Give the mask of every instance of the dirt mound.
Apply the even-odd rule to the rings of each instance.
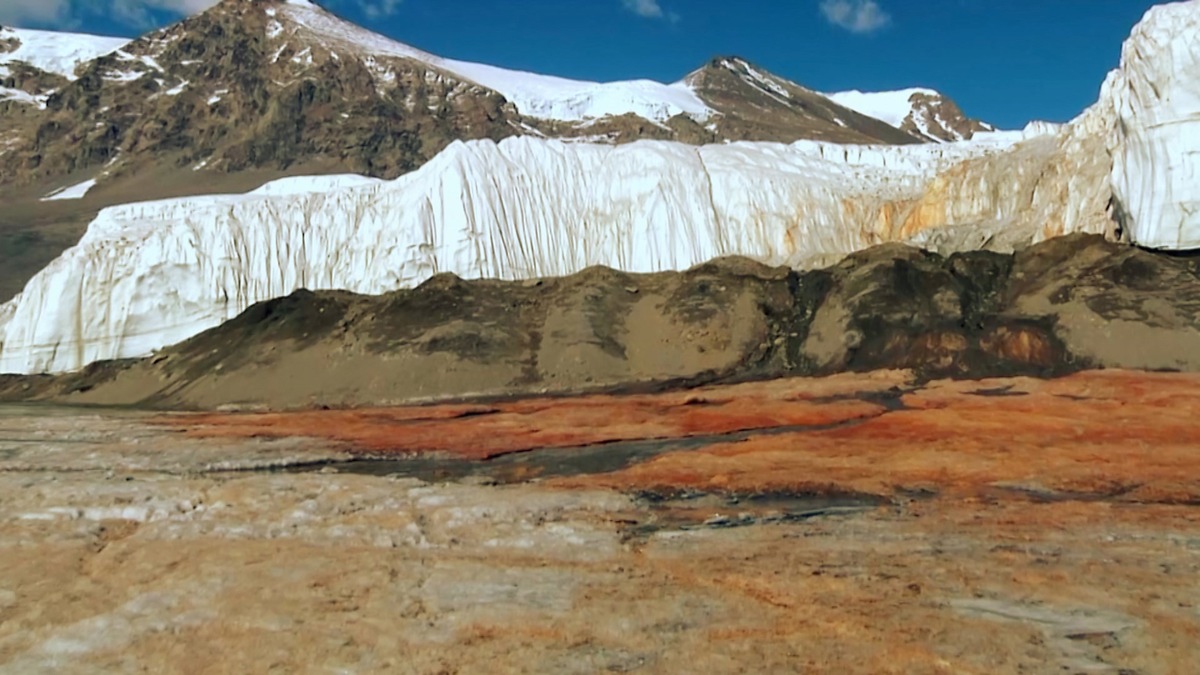
[[[1200,369],[1200,270],[1197,260],[1153,253],[1087,236],[1070,236],[1009,256],[986,252],[943,256],[891,244],[853,255],[834,267],[810,273],[770,268],[742,259],[720,259],[685,272],[639,275],[595,267],[569,277],[518,282],[469,281],[441,274],[415,289],[378,296],[303,291],[254,306],[232,321],[144,360],[95,364],[81,373],[60,377],[0,379],[0,399],[40,399],[171,408],[369,406],[462,398],[656,388],[742,379],[888,369],[911,369],[920,377],[1055,376],[1087,368]]]

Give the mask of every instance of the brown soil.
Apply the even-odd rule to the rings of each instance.
[[[17,672],[151,671],[196,673],[325,671],[440,673],[500,672],[1191,673],[1199,657],[1200,454],[1196,447],[1200,376],[1090,371],[1057,380],[941,381],[922,385],[899,373],[788,380],[649,395],[509,401],[482,409],[453,405],[359,413],[146,417],[144,413],[0,406],[0,668]],[[705,436],[686,451],[659,437],[660,452],[597,475],[584,448],[567,449],[574,472],[538,473],[552,449],[495,455],[536,442],[592,442],[594,453],[621,453],[616,437],[670,436],[752,427],[739,442]],[[434,484],[410,478],[419,458],[395,458],[387,475],[354,475],[360,464],[329,444],[370,450],[386,435],[439,443],[441,463],[479,469],[479,479]],[[529,457],[524,476],[510,471],[497,486],[488,467]],[[824,420],[849,420],[836,428],[769,427]],[[294,472],[254,471],[291,463]]]
[[[889,387],[910,382],[907,373],[884,373],[870,380],[878,389],[860,392],[864,377],[838,376],[822,380],[782,380],[659,394],[525,399],[484,404],[286,413],[234,415],[210,414],[166,418],[166,424],[186,426],[190,436],[201,438],[262,438],[315,437],[338,441],[354,452],[376,455],[415,455],[435,452],[470,459],[489,459],[510,453],[557,447],[587,446],[625,441],[717,436],[736,432],[796,427],[826,427],[882,415],[888,408],[862,397],[885,393]]]

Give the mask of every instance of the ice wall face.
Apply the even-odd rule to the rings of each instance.
[[[1119,205],[1119,216],[1129,237],[1140,246],[1163,249],[1200,249],[1200,2],[1194,0],[1152,8],[1123,47],[1120,69],[1111,74],[1104,86],[1100,104],[1115,118],[1109,144],[1113,159],[1112,188]]]
[[[568,274],[598,263],[634,272],[682,269],[718,256],[740,254],[775,264],[821,263],[881,242],[908,240],[937,229],[936,246],[973,249],[979,232],[1021,231],[1026,242],[1043,238],[1044,211],[1024,217],[1039,192],[1060,200],[1043,178],[1064,153],[1056,137],[1040,137],[1016,154],[1005,145],[961,144],[890,147],[844,146],[806,142],[791,145],[746,143],[700,147],[647,141],[621,146],[572,144],[528,138],[455,144],[419,170],[391,182],[348,183],[344,177],[270,185],[251,195],[206,197],[127,205],[103,210],[78,245],[40,272],[19,296],[0,309],[0,373],[74,370],[99,359],[141,356],[232,318],[251,304],[302,288],[377,293],[417,284],[437,273],[512,279]],[[1055,232],[1102,228],[1103,214],[1061,213]]]

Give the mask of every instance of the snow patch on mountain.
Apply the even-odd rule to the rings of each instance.
[[[713,113],[686,83],[665,84],[648,80],[602,83],[582,81],[505,69],[489,65],[445,59],[395,41],[342,20],[309,2],[289,2],[278,9],[276,15],[304,28],[334,52],[355,53],[378,57],[390,56],[414,59],[497,92],[514,104],[521,113],[533,118],[574,122],[632,113],[661,123],[681,113],[701,121]]]
[[[0,87],[0,101],[13,101],[28,105],[33,105],[43,110],[46,106],[47,96],[43,95],[34,95],[19,89]]]
[[[131,41],[125,38],[120,38],[0,27],[0,77],[7,71],[6,65],[16,62],[22,62],[44,71],[60,75],[74,81],[76,67],[80,64],[117,50]],[[17,46],[13,51],[4,52],[3,45],[12,40]]]
[[[825,95],[836,103],[864,115],[878,119],[892,126],[899,128],[914,110],[911,101],[912,95],[919,94],[931,96],[940,96],[939,92],[931,89],[919,88],[911,88],[894,91],[874,92],[864,92],[856,90],[826,94]]]
[[[83,198],[97,183],[97,179],[89,179],[78,184],[56,190],[41,199],[41,201],[75,200]]]

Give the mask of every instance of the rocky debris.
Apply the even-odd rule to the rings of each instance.
[[[529,400],[492,438],[552,429],[578,430],[581,409],[616,423],[648,407],[647,419],[679,409],[710,412],[709,420],[751,418],[760,403],[811,415],[885,394],[889,411],[848,426],[776,434],[760,427],[741,443],[718,442],[643,458],[605,474],[578,458],[573,473],[490,474],[489,465],[551,449],[481,460],[441,455],[440,461],[474,468],[455,482],[418,480],[418,458],[395,458],[385,474],[356,473],[363,462],[342,462],[334,474],[319,464],[287,471],[226,471],[213,460],[252,466],[271,456],[338,459],[326,439],[181,436],[190,419],[218,429],[220,419],[173,415],[148,420],[143,412],[0,405],[0,668],[18,672],[351,670],[358,672],[834,671],[839,672],[1184,672],[1198,660],[1200,514],[1197,510],[1196,408],[1200,385],[1195,375],[1099,372],[1046,381],[1012,379],[921,384],[896,373],[749,384],[650,396]],[[409,408],[409,421],[438,424],[449,435],[469,420],[462,406]],[[395,411],[374,421],[403,439]],[[248,429],[252,415],[226,421]],[[667,474],[675,489],[654,487]],[[583,431],[605,436],[602,424]]]
[[[304,291],[254,306],[229,322],[144,360],[96,363],[81,372],[56,378],[9,377],[0,380],[0,395],[10,400],[42,399],[209,409],[224,405],[286,407],[383,405],[438,399],[627,388],[667,382],[696,384],[747,377],[762,378],[895,368],[915,370],[922,377],[979,377],[1022,374],[1045,376],[1098,367],[1196,370],[1200,356],[1200,273],[1195,259],[1149,252],[1088,235],[1058,238],[1012,255],[972,253],[943,256],[894,244],[870,249],[829,268],[807,273],[767,267],[742,259],[724,259],[681,273],[634,275],[601,268],[537,283],[464,280],[441,274],[417,288],[376,296]]]

